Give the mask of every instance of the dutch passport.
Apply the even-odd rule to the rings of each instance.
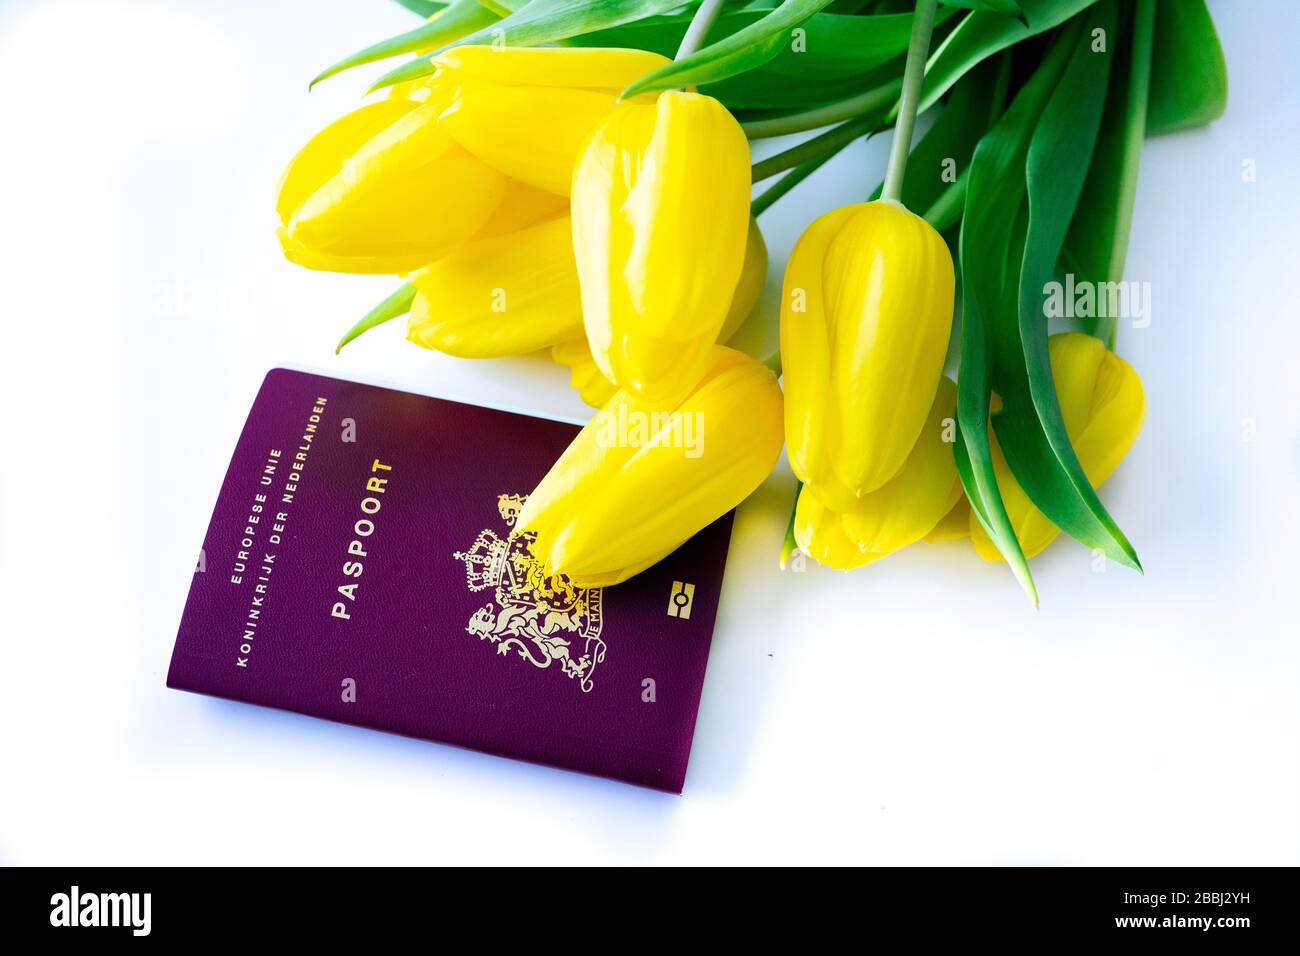
[[[513,528],[521,504],[578,431],[570,424],[278,368],[266,376],[234,452],[211,519],[181,621],[166,683],[169,687],[281,709],[677,792],[683,787],[729,544],[731,515],[720,518],[658,564],[616,587],[580,588],[561,575],[548,577],[533,554],[531,534]]]

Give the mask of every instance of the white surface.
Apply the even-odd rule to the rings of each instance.
[[[355,101],[364,76],[342,76],[306,95],[306,78],[336,56],[414,23],[408,13],[382,0],[261,3],[8,1],[0,5],[0,290],[3,433],[0,508],[0,863],[833,861],[879,863],[1300,863],[1295,541],[1300,529],[1294,290],[1300,198],[1293,167],[1300,145],[1294,98],[1300,19],[1292,3],[1213,4],[1232,75],[1229,115],[1212,128],[1147,144],[1127,274],[1153,284],[1153,325],[1121,333],[1121,349],[1143,375],[1151,409],[1143,437],[1103,496],[1139,548],[1148,573],[1093,572],[1089,553],[1063,539],[1034,563],[1044,608],[1033,612],[1004,568],[981,563],[965,545],[920,546],[856,574],[778,572],[775,561],[793,480],[784,468],[740,511],[685,795],[680,797],[164,689],[165,671],[198,546],[240,425],[264,371],[288,363],[444,396],[583,416],[559,369],[534,361],[463,363],[407,346],[394,322],[333,357],[336,336],[392,287],[392,279],[313,274],[282,261],[272,231],[272,191],[283,163],[310,133]],[[849,152],[764,217],[776,275],[800,227],[822,210],[861,197],[883,170],[885,139]],[[1242,183],[1242,160],[1255,159],[1259,180]]]

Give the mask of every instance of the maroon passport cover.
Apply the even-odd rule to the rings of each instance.
[[[235,451],[210,524],[178,633],[167,686],[248,702],[681,792],[684,780],[730,536],[731,514],[719,519],[662,562],[618,587],[587,589],[543,575],[531,551],[531,535],[512,533],[519,505],[576,433],[576,426],[278,368],[266,376]]]

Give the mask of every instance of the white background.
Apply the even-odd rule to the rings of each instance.
[[[393,322],[333,357],[338,334],[393,287],[393,279],[309,273],[282,260],[273,233],[272,193],[282,164],[315,129],[354,104],[372,70],[331,80],[307,95],[306,79],[332,59],[417,22],[385,0],[0,2],[0,479],[0,862],[38,864],[314,862],[761,862],[1165,864],[1300,863],[1295,543],[1300,532],[1295,289],[1300,193],[1295,181],[1300,14],[1291,2],[1214,3],[1232,77],[1229,114],[1212,128],[1147,143],[1127,275],[1153,287],[1151,328],[1121,331],[1120,349],[1142,374],[1151,407],[1144,434],[1103,496],[1142,554],[1145,578],[1115,566],[1094,574],[1089,553],[1063,538],[1034,563],[1044,606],[1032,611],[1004,567],[984,564],[963,544],[917,547],[855,574],[779,572],[775,563],[793,483],[784,465],[739,512],[685,796],[681,797],[164,689],[165,670],[196,556],[237,433],[265,370],[284,363],[448,397],[567,416],[588,415],[557,368],[535,359],[468,364],[414,348]],[[775,281],[798,230],[822,210],[863,197],[882,173],[887,137],[850,150],[764,216]],[[1242,182],[1244,159],[1255,160],[1258,181]]]

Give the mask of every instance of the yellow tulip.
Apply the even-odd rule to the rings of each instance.
[[[814,485],[825,504],[842,513],[852,510],[857,499],[884,486],[898,472],[921,433],[942,373],[952,322],[954,271],[948,248],[941,237],[926,221],[894,203],[879,201],[836,209],[813,222],[797,243],[787,265],[781,309],[781,346],[786,394],[786,431],[791,468],[804,483]]]
[[[531,48],[464,46],[451,49],[435,58],[440,70],[429,82],[436,95],[443,94],[448,104],[440,122],[454,139],[480,159],[516,180],[558,195],[569,195],[575,160],[589,136],[613,111],[621,91],[637,79],[670,62],[659,54],[631,49],[573,48]]]
[[[287,258],[311,268],[350,272],[406,273],[432,262],[463,243],[523,227],[562,209],[580,144],[614,109],[621,86],[668,61],[655,54],[632,50],[459,47],[435,58],[436,73],[421,83],[402,86],[401,92],[346,115],[312,138],[289,164],[278,190],[279,235]]]
[[[707,353],[704,372],[689,393],[675,406],[648,405],[620,389],[586,425],[531,494],[517,518],[516,529],[536,533],[534,549],[550,573],[565,573],[578,585],[601,586],[621,582],[670,554],[690,537],[737,505],[762,483],[779,457],[782,444],[782,396],[774,373],[750,357],[722,346],[714,346]]]
[[[708,361],[710,347],[718,340],[741,273],[745,253],[751,182],[748,142],[738,123],[716,99],[691,92],[666,92],[647,102],[638,99],[621,104],[591,137],[575,165],[572,196],[573,231],[587,336],[595,361],[605,376],[641,399],[669,404],[690,388]]]
[[[957,391],[955,383],[944,376],[940,382],[920,435],[898,472],[886,484],[856,499],[852,508],[842,512],[828,506],[816,485],[805,485],[800,492],[795,515],[795,538],[802,551],[829,567],[847,570],[865,565],[926,537],[961,498],[961,487],[953,456]]]
[[[519,231],[466,243],[409,278],[416,290],[408,322],[408,338],[419,345],[459,357],[480,358],[525,354],[572,340],[583,334],[580,294],[574,263],[569,215],[560,215]]]
[[[350,272],[406,272],[423,265],[478,232],[510,193],[511,182],[457,145],[435,122],[441,106],[434,102],[387,99],[367,105],[341,118],[311,139],[290,164],[282,177],[277,202],[280,241],[288,258],[310,268]]]
[[[768,253],[764,239],[756,221],[751,219],[742,271],[718,340],[720,344],[726,344],[754,310],[765,284],[768,267]],[[596,363],[584,335],[573,340],[557,345],[552,349],[552,360],[571,369],[570,383],[588,405],[599,408],[617,391],[617,386],[603,375]]]
[[[1090,483],[1097,488],[1112,474],[1132,446],[1140,430],[1145,413],[1145,397],[1141,381],[1132,367],[1095,337],[1073,332],[1054,335],[1049,339],[1050,364],[1065,427],[1077,457]],[[1026,557],[1037,555],[1055,539],[1060,530],[1034,506],[1013,475],[993,435],[993,460],[998,485],[1011,525]],[[969,524],[972,541],[979,555],[990,562],[1004,559],[972,511]]]

